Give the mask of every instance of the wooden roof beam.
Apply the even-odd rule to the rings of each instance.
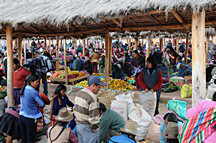
[[[116,24],[118,27],[122,28],[123,26],[123,18],[118,18],[120,19],[112,19],[112,22]]]
[[[158,25],[152,26],[134,27],[130,27],[118,28],[120,27],[112,28],[108,28],[96,29],[81,31],[74,32],[62,33],[56,33],[46,34],[36,33],[38,34],[26,33],[25,32],[23,33],[17,32],[13,34],[13,35],[17,34],[27,36],[25,35],[34,36],[45,36],[49,37],[60,36],[71,36],[75,35],[84,34],[91,35],[91,33],[105,33],[107,31],[113,32],[122,31],[146,31],[153,30],[158,31],[162,29],[167,30],[184,30],[185,28],[180,24],[176,24],[174,25]],[[207,21],[206,23],[206,27],[208,25],[216,25],[216,21]],[[184,25],[187,27],[191,27],[191,23],[187,24]],[[4,35],[3,33],[2,35]]]
[[[189,27],[185,25],[185,22],[180,14],[179,14],[174,10],[171,11],[172,14],[181,25],[182,23],[182,26],[186,29],[190,28]]]
[[[149,19],[150,19],[156,23],[157,24],[161,24],[161,22],[153,16],[152,15],[148,15]]]

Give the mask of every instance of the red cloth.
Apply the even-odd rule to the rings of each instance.
[[[50,104],[50,100],[49,100],[48,96],[47,96],[43,93],[41,93],[40,96],[46,105],[49,105]]]
[[[22,67],[18,69],[19,70],[14,71],[13,76],[14,77],[13,80],[13,87],[16,88],[23,88],[23,87],[25,84],[25,80],[27,76],[31,74],[31,72],[30,72],[24,68]]]
[[[137,89],[142,90],[146,90],[147,88],[147,86],[144,82],[144,74],[145,73],[142,72],[138,73],[136,77],[135,77]],[[162,73],[160,72],[158,72],[159,76],[158,75],[159,78],[157,83],[153,88],[154,92],[155,91],[159,90],[162,86],[162,80],[163,82],[162,77]]]

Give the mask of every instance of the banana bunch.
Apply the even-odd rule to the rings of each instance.
[[[108,88],[115,90],[134,90],[135,88],[135,87],[131,85],[127,82],[119,79],[111,79],[113,80],[109,80],[108,83]]]
[[[102,81],[108,83],[108,88],[114,90],[120,90],[124,91],[137,89],[136,88],[136,87],[123,80],[117,79],[113,79],[109,77],[108,78],[102,79]],[[76,84],[75,85],[75,86],[80,87],[87,87],[88,85],[88,84],[87,80],[85,80],[80,82]]]
[[[74,85],[77,87],[83,87],[83,88],[88,86],[88,82],[89,81],[85,80],[80,82]]]

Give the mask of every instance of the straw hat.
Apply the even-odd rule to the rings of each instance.
[[[64,122],[68,122],[72,120],[73,118],[73,114],[66,109],[68,108],[62,108],[59,112],[57,116],[56,115],[56,120],[59,121]]]

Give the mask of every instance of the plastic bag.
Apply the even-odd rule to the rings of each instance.
[[[170,110],[176,113],[177,115],[178,113],[178,116],[184,119],[187,119],[185,118],[187,107],[187,102],[179,100],[169,100],[167,104],[168,111],[169,110]]]
[[[134,99],[133,97],[133,99],[135,104],[140,104],[147,113],[153,117],[154,115],[155,110],[156,106],[156,92],[133,92]]]
[[[192,97],[192,86],[187,84],[184,84],[181,89],[181,98],[188,98]]]
[[[118,113],[120,115],[121,115],[124,120],[127,121],[128,117],[127,114],[128,116],[128,103],[124,101],[121,101],[115,100],[113,101],[112,101],[111,105],[111,109]]]
[[[128,115],[131,120],[135,121],[138,125],[137,131],[137,135],[143,137],[141,136],[145,137],[147,133],[149,127],[153,119],[152,118],[143,108],[142,106],[138,104],[134,104],[134,106],[130,106],[128,110],[129,115]]]
[[[135,141],[131,139],[126,135],[122,134],[124,135],[116,136],[112,137],[109,141],[108,143],[137,143]]]

